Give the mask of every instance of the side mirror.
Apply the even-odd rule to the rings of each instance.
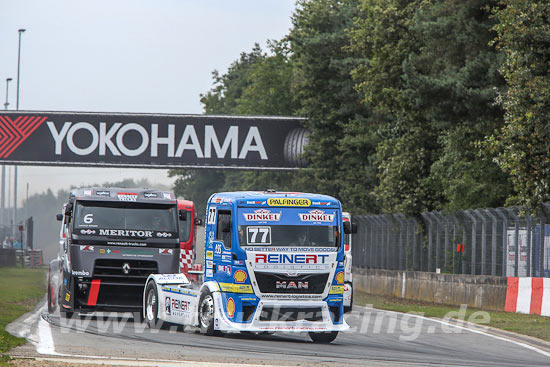
[[[347,222],[343,222],[344,229],[344,233],[347,234],[351,234],[352,232],[352,226],[350,222],[346,221]]]
[[[182,221],[186,221],[187,219],[187,211],[182,209],[180,209],[179,212],[179,219]]]
[[[352,223],[351,228],[351,233],[353,234],[357,233],[357,229],[358,229],[357,223]]]
[[[222,228],[222,232],[227,233],[231,231],[231,220],[223,220],[221,226]]]
[[[197,226],[202,226],[203,224],[203,220],[200,218],[195,218],[194,220],[194,224]]]
[[[62,221],[63,219],[63,214],[56,214],[56,220],[58,221]]]

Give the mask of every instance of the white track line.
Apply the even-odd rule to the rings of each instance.
[[[409,316],[410,317],[414,317],[429,321],[431,321],[445,325],[468,331],[490,337],[499,340],[508,342],[525,348],[534,351],[543,355],[550,358],[550,353],[548,352],[528,344],[504,337],[498,336],[493,334],[470,328],[454,324],[440,320],[426,317],[409,313],[405,313],[394,311],[388,311],[371,307],[359,306],[364,308],[381,312],[390,313]]]
[[[39,319],[37,327],[38,329],[38,344],[36,345],[36,349],[39,354],[56,355],[60,355],[55,352],[55,347],[50,326],[50,324],[41,316],[43,310],[47,310],[45,304],[39,311]]]

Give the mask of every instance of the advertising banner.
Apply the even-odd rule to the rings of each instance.
[[[75,112],[7,111],[0,113],[0,164],[52,165],[161,168],[181,168],[185,167],[202,168],[295,169],[305,164],[301,154],[308,140],[308,132],[303,126],[304,118],[261,116],[257,117],[237,116],[101,113]]]

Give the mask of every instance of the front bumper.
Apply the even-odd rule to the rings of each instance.
[[[223,301],[220,291],[213,294],[216,305],[214,319],[214,329],[226,332],[239,332],[243,331],[252,332],[316,332],[345,331],[350,328],[341,316],[341,323],[334,323],[331,316],[328,303],[324,301],[276,300],[260,300],[251,321],[247,322],[234,322],[229,319],[221,306]],[[262,315],[263,311],[270,310],[279,310],[281,309],[292,309],[297,310],[304,309],[304,314],[313,309],[320,309],[320,314],[317,321],[313,321],[302,319],[284,321],[271,319],[265,319]]]

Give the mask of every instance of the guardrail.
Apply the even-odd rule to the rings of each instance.
[[[479,275],[494,275],[522,277],[550,277],[550,203],[545,203],[537,216],[521,215],[519,207],[467,210],[451,214],[440,212],[426,212],[417,217],[407,216],[401,214],[385,215],[365,215],[352,217],[358,225],[358,232],[353,235],[352,245],[353,265],[360,268],[419,271]]]
[[[8,249],[4,249],[0,248],[0,267],[11,267],[16,266],[33,267],[37,267],[43,265],[43,254],[42,250],[33,250]]]

